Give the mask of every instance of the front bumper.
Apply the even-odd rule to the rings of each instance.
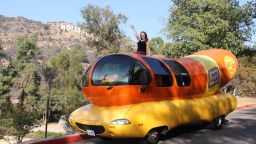
[[[133,137],[136,138],[143,137],[146,135],[147,131],[145,130],[143,130],[143,125],[141,124],[132,124],[134,123],[124,125],[120,125],[102,124],[85,123],[77,122],[73,121],[75,120],[70,120],[70,124],[74,127],[81,132],[83,132],[87,133],[87,130],[93,130],[96,136],[108,137],[113,138],[129,138]]]

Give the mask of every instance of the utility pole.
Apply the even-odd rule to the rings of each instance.
[[[45,138],[47,138],[48,127],[49,111],[50,107],[49,109],[50,97],[50,93],[51,81],[54,77],[54,72],[52,70],[42,63],[39,62],[37,63],[38,71],[42,77],[43,83],[44,81],[47,86],[47,94],[46,101],[45,106],[46,104],[45,117]]]
[[[48,123],[49,109],[49,104],[50,90],[50,80],[48,80],[47,87],[48,87],[47,90],[47,95],[46,106],[45,119],[46,117],[45,124],[45,138],[47,138],[48,127]]]

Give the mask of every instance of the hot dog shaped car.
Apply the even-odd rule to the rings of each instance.
[[[219,92],[219,89],[227,84],[234,76],[238,67],[238,62],[235,56],[231,52],[220,49],[208,49],[182,58],[174,59],[161,59],[150,56],[135,54],[115,54],[102,57],[97,60],[85,73],[83,79],[82,92],[88,98],[91,103],[76,110],[70,115],[69,121],[71,125],[80,131],[85,132],[89,135],[96,135],[104,137],[120,138],[133,137],[144,137],[147,143],[157,143],[159,139],[159,134],[164,134],[175,127],[185,124],[200,121],[204,121],[211,122],[212,127],[216,129],[220,129],[224,120],[224,117],[234,110],[237,105],[237,101],[232,95]]]

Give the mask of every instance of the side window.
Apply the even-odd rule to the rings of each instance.
[[[191,79],[187,71],[181,64],[176,61],[172,60],[164,60],[165,63],[170,67],[174,74],[177,81],[177,85],[180,86],[189,86],[191,83]]]
[[[157,86],[164,87],[172,86],[173,82],[173,79],[167,67],[160,61],[156,59],[145,57],[142,58],[148,63],[152,70],[157,83]]]
[[[130,84],[137,85],[149,84],[150,82],[150,75],[148,71],[145,67],[144,65],[137,61],[136,62],[134,68],[132,72],[131,77]]]
[[[82,87],[87,87],[88,85],[88,78],[91,67],[92,66],[88,67],[88,68],[84,74],[82,78]]]

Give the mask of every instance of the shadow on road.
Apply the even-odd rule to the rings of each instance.
[[[192,133],[197,132],[203,129],[206,129],[208,127],[208,123],[201,122],[201,123],[192,124],[180,126],[173,129],[169,131],[166,135],[165,139],[170,139],[175,137],[179,137],[180,136],[188,133]]]
[[[221,130],[216,131],[210,130],[205,127],[202,125],[181,128],[181,130],[175,130],[177,131],[168,135],[166,141],[159,142],[162,144],[166,143],[177,144],[191,144],[195,143],[200,144],[218,144],[222,143],[229,144],[239,143],[244,144],[254,144],[256,140],[256,107],[252,108],[235,111],[228,116],[227,118],[229,121],[225,124]],[[185,132],[182,131],[185,129]],[[179,134],[174,134],[177,133]]]
[[[160,141],[165,141],[166,139],[170,139],[176,137],[178,137],[182,135],[187,133],[191,133],[199,131],[203,129],[207,128],[208,125],[205,123],[197,123],[197,124],[181,126],[173,129],[167,133],[168,134],[164,137],[161,137]],[[143,143],[143,139],[141,138],[127,138],[119,139],[101,138],[94,138],[85,142],[84,144],[141,144]]]
[[[240,110],[231,113],[227,118],[228,122],[224,124],[222,129],[217,131],[209,130],[206,123],[201,123],[190,125],[181,126],[173,129],[169,131],[165,137],[161,138],[159,144],[195,144],[193,143],[202,144],[218,144],[222,143],[229,144],[240,143],[247,144],[251,144],[255,143],[256,139],[256,107],[253,108]],[[142,144],[142,139],[135,138],[131,139],[110,139],[94,138],[80,144]]]
[[[95,139],[91,139],[82,144],[141,144],[143,143],[142,139],[136,138],[130,138],[114,139],[98,138],[93,138]]]

